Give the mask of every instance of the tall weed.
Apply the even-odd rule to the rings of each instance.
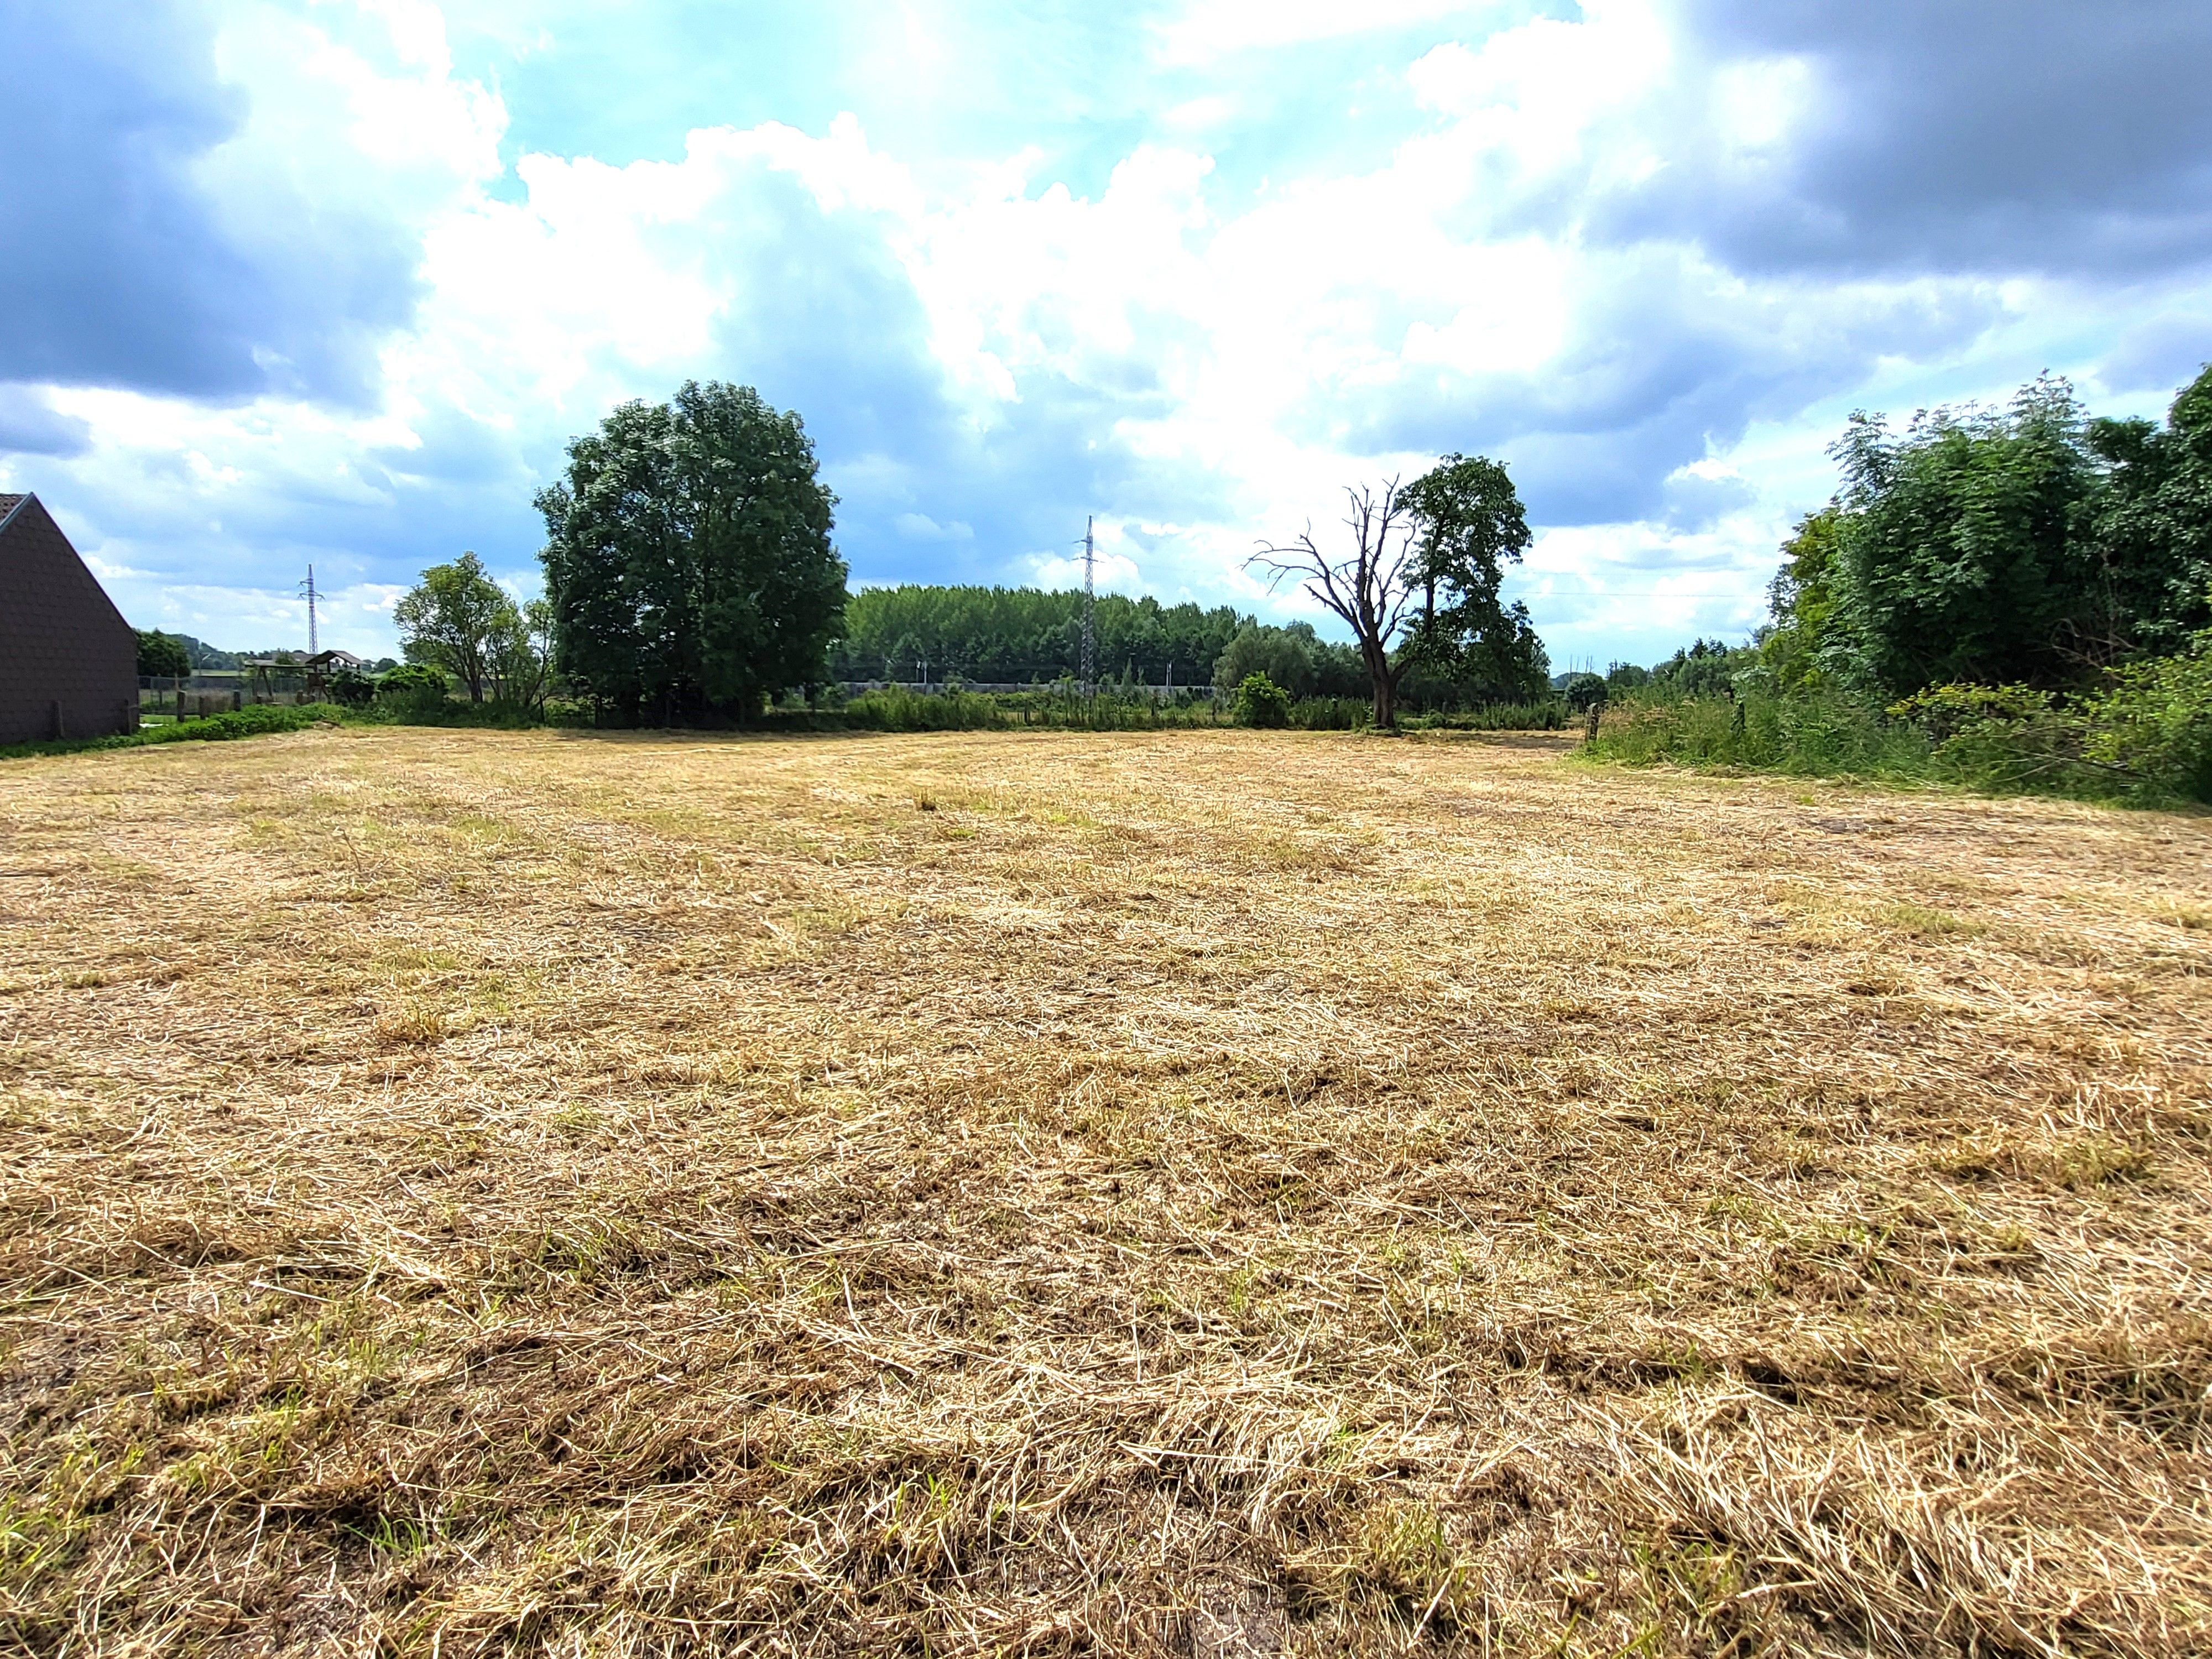
[[[1734,699],[1641,691],[1606,705],[1584,754],[1630,764],[1671,763],[1808,775],[1947,782],[1994,793],[2034,793],[2147,805],[2212,800],[2212,647],[2197,654],[2148,659],[2121,670],[2111,690],[2075,696],[2021,686],[1948,685],[1931,688],[1886,709],[1831,689],[1779,694],[1749,687]]]
[[[1929,743],[1920,730],[1838,694],[1817,693],[1778,696],[1753,692],[1735,697],[1638,695],[1607,704],[1601,712],[1597,733],[1584,752],[1631,764],[1662,763],[1775,771],[1789,774],[1913,779],[1929,776]]]

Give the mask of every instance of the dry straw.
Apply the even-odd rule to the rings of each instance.
[[[2212,1652],[2212,1244],[2206,1074],[2212,875],[2204,819],[1572,768],[1547,744],[1218,733],[749,740],[339,730],[15,765],[0,773],[0,1649],[16,1654],[2177,1654]]]

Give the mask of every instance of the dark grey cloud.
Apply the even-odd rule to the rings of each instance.
[[[216,76],[210,20],[188,0],[0,0],[0,40],[6,42],[6,94],[0,97],[0,201],[5,204],[0,264],[0,378],[226,398],[275,390],[346,402],[366,400],[374,376],[376,338],[410,314],[417,248],[400,228],[343,206],[343,191],[312,185],[313,198],[261,199],[248,204],[257,221],[282,227],[281,239],[242,245],[196,172],[196,164],[236,131],[246,113],[243,99]]]
[[[1691,68],[1667,167],[1651,180],[1597,205],[1592,226],[1616,237],[1692,233],[1738,270],[2128,272],[2194,265],[2212,255],[2212,7],[2201,0],[2002,0],[2002,3],[1947,3],[1936,0],[1681,0],[1681,54]],[[1716,74],[1733,64],[1783,57],[1800,58],[1810,70],[1789,139],[1760,157],[1732,155],[1722,126]]]
[[[70,457],[82,453],[89,446],[90,428],[86,422],[56,410],[41,391],[33,387],[0,384],[0,454]]]
[[[1757,494],[1740,475],[1710,477],[1701,473],[1680,472],[1668,477],[1662,485],[1663,517],[1669,528],[1688,534],[1705,531],[1729,514],[1753,505]]]
[[[1660,519],[1688,528],[1727,510],[1716,489],[1691,487],[1672,475],[1738,441],[1754,420],[1789,421],[1805,407],[1862,380],[1878,360],[1892,355],[1930,356],[1957,349],[1996,320],[1995,301],[1971,286],[1917,284],[1838,295],[1822,284],[1780,282],[1743,289],[1679,247],[1658,245],[1620,251],[1585,268],[1589,291],[1578,298],[1575,341],[1537,374],[1413,372],[1398,382],[1318,392],[1297,415],[1303,434],[1354,453],[1485,453],[1506,461],[1534,520],[1548,527]]]

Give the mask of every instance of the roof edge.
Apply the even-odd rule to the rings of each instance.
[[[36,501],[37,498],[34,492],[25,491],[16,501],[14,506],[3,514],[0,514],[0,532],[4,532],[9,524],[29,505]]]

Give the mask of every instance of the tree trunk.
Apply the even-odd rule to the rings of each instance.
[[[1394,732],[1395,721],[1395,678],[1391,670],[1386,655],[1374,649],[1370,643],[1363,641],[1363,653],[1370,675],[1374,723],[1378,729]]]

